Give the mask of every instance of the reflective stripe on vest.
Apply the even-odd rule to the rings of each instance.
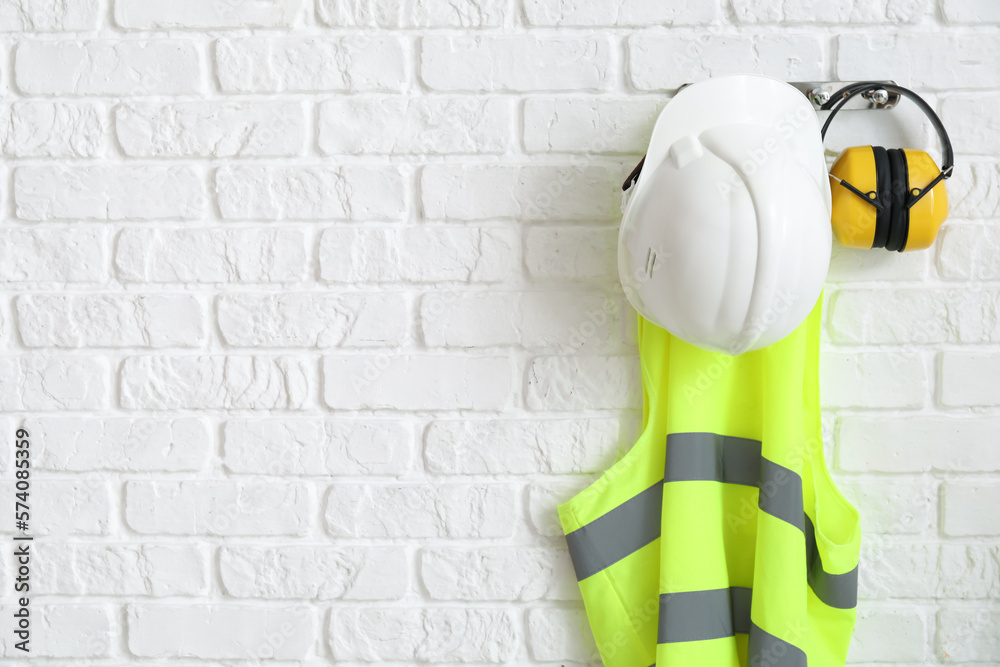
[[[677,433],[667,435],[666,453],[666,469],[662,480],[598,519],[566,535],[569,551],[578,579],[585,579],[636,551],[659,537],[663,481],[704,480],[758,486],[766,491],[758,494],[760,509],[803,530],[805,537],[805,562],[810,587],[823,602],[838,609],[856,607],[857,567],[844,574],[833,574],[825,571],[816,548],[813,522],[802,509],[801,480],[797,474],[760,457],[760,441],[706,433]]]
[[[829,475],[823,455],[818,392],[818,352],[822,296],[809,316],[791,336],[767,348],[733,357],[694,348],[639,317],[639,342],[644,394],[643,432],[631,450],[592,484],[558,507],[559,515],[600,657],[608,667],[661,665],[813,667],[844,664],[856,614],[860,528],[857,510],[840,494]]]

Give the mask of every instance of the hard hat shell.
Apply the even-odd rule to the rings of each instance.
[[[706,80],[682,88],[667,104],[656,121],[642,170],[625,210],[619,236],[618,259],[620,279],[629,300],[641,316],[698,348],[734,355],[771,345],[788,335],[807,317],[821,293],[829,266],[831,247],[831,196],[819,126],[813,106],[801,91],[781,81],[759,75],[733,75]]]

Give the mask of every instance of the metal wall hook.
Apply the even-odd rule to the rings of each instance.
[[[801,91],[812,103],[816,110],[828,102],[833,93],[847,86],[857,82],[829,81],[810,81],[808,82],[787,82],[792,86]],[[845,109],[892,109],[901,99],[900,93],[878,89],[863,93],[847,102]],[[880,83],[895,85],[895,80],[879,80]],[[678,91],[690,85],[689,82],[678,87]]]
[[[855,82],[829,81],[819,82],[811,81],[809,82],[789,82],[789,84],[801,91],[810,101],[817,110],[829,101],[831,94]],[[884,89],[877,89],[862,94],[847,102],[845,109],[891,109],[901,100],[900,93],[888,91]],[[890,80],[881,80],[882,83],[895,85],[895,81]]]

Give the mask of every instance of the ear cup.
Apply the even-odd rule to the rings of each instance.
[[[906,205],[907,196],[909,191],[909,178],[906,158],[902,149],[888,149],[887,154],[890,170],[890,198],[891,202],[889,221],[889,231],[885,248],[890,251],[902,251],[906,244],[909,224],[909,211]]]
[[[908,228],[904,251],[910,251],[928,248],[933,244],[941,225],[948,216],[948,197],[945,181],[939,181],[920,199],[907,210]],[[927,152],[902,148],[905,155],[908,174],[908,185],[910,189],[917,188],[923,189],[941,172],[933,159]]]
[[[867,195],[877,196],[878,186],[872,146],[857,146],[845,149],[830,168],[832,194],[832,207],[831,220],[834,236],[838,243],[846,247],[865,249],[872,249],[876,225],[877,208]]]
[[[891,187],[891,169],[886,149],[880,146],[872,146],[877,186],[877,199],[882,206],[882,210],[877,211],[875,230],[872,248],[878,248],[885,247],[889,237],[890,219],[892,206]]]

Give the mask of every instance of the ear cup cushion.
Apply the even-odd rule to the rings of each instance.
[[[902,215],[902,233],[901,244],[899,250],[901,252],[905,250],[909,239],[910,217],[911,208],[908,205],[911,187],[909,177],[909,161],[905,149],[898,149],[903,170],[902,177],[901,203]]]
[[[886,149],[880,146],[872,146],[877,186],[877,198],[882,207],[876,214],[876,222],[872,248],[878,248],[885,247],[889,236],[891,205],[891,169]]]
[[[890,251],[902,251],[905,245],[908,234],[909,213],[906,206],[909,184],[907,163],[904,151],[900,149],[888,149],[887,154],[890,167],[890,197],[892,202],[889,219],[889,230],[885,248]]]

